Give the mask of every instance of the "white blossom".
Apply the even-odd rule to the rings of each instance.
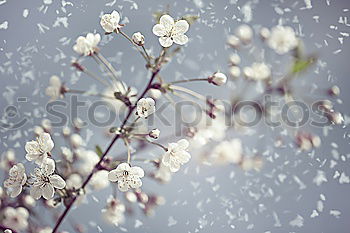
[[[105,32],[110,33],[114,32],[114,31],[118,32],[118,30],[123,26],[119,24],[120,20],[120,16],[118,12],[116,11],[114,11],[110,14],[105,14],[101,17],[100,24],[105,31]]]
[[[89,183],[89,184],[92,188],[96,190],[100,190],[105,188],[109,186],[108,176],[109,172],[106,170],[99,170],[101,171],[97,171],[92,177]]]
[[[76,43],[73,47],[73,50],[78,54],[86,56],[91,55],[97,50],[97,46],[101,39],[101,36],[98,34],[89,33],[85,36],[87,37],[81,36],[79,36],[76,41]]]
[[[174,19],[170,16],[168,15],[164,15],[160,18],[160,22],[153,27],[153,32],[155,35],[160,37],[159,40],[160,44],[164,47],[169,47],[174,43],[181,45],[185,45],[188,41],[188,37],[184,34],[188,31],[189,27],[188,21],[184,20],[180,20],[174,23]]]
[[[21,193],[22,189],[22,186],[26,183],[27,179],[27,177],[25,173],[25,168],[23,164],[21,163],[19,163],[15,165],[9,170],[9,177],[4,183],[4,187],[7,188],[7,193],[13,198],[17,196]]]
[[[99,157],[94,151],[90,150],[80,149],[81,150],[76,150],[76,154],[79,158],[80,160],[79,169],[79,173],[83,175],[88,175],[93,169],[100,159]]]
[[[137,115],[142,118],[146,118],[147,117],[155,112],[155,101],[151,98],[141,98],[137,103]]]
[[[291,27],[278,25],[273,28],[272,29],[269,37],[267,40],[267,44],[279,54],[284,54],[295,48],[298,44],[298,40],[293,29]]]
[[[203,113],[203,116],[202,116],[200,121],[196,127],[196,131],[190,140],[191,142],[191,147],[194,148],[198,148],[205,145],[206,144],[210,141],[219,141],[223,139],[225,135],[227,128],[227,126],[225,122],[225,117],[223,112],[219,112],[219,114],[217,114],[215,119],[210,118],[207,114]]]
[[[243,71],[245,76],[249,79],[256,80],[256,81],[263,80],[264,80],[270,77],[271,75],[271,71],[269,67],[264,63],[254,63],[249,67],[245,67]]]
[[[45,93],[48,97],[49,96],[51,101],[55,100],[59,98],[63,98],[62,89],[63,88],[62,83],[59,77],[55,75],[52,75],[49,81],[49,86],[46,88]]]
[[[77,148],[83,145],[83,141],[84,142],[81,136],[80,135],[75,133],[76,134],[72,134],[70,137],[70,141],[71,145],[75,148]]]
[[[208,78],[208,82],[211,83],[213,83],[215,85],[220,86],[226,83],[227,79],[227,76],[224,74],[220,72],[217,72],[215,73],[211,76]]]
[[[47,153],[50,153],[54,146],[54,143],[51,138],[50,134],[46,133],[41,133],[37,139],[26,143],[25,148],[26,152],[27,152],[26,156],[25,156],[28,161],[35,161],[36,164],[40,165],[43,161],[43,160],[47,158]]]
[[[107,206],[103,209],[102,210],[102,215],[104,220],[109,223],[117,226],[125,221],[124,213],[126,209],[124,205],[119,201],[115,199],[112,197],[110,197],[107,201]]]
[[[145,41],[144,35],[143,35],[139,32],[137,32],[132,35],[132,40],[135,44],[140,46],[144,45]]]
[[[243,24],[245,25],[241,25],[236,29],[235,33],[238,38],[244,43],[246,44],[250,42],[252,39],[253,35],[253,31],[250,26]]]
[[[71,174],[66,180],[66,188],[69,189],[76,189],[76,190],[80,188],[81,187],[83,182],[82,178],[79,174],[75,173]]]
[[[240,40],[237,36],[233,35],[230,35],[227,40],[227,44],[234,48],[238,48],[240,44]]]
[[[138,188],[142,186],[142,182],[140,178],[144,177],[144,172],[142,168],[136,166],[132,167],[127,163],[120,163],[117,168],[109,172],[108,177],[109,181],[114,182],[118,182],[118,187],[120,191],[125,192],[129,190],[131,188]]]
[[[7,227],[12,229],[18,232],[22,232],[26,230],[28,226],[28,221],[29,213],[27,209],[23,207],[19,207],[15,208],[11,207],[6,207],[3,212],[4,219],[2,219],[2,224]]]
[[[237,78],[241,75],[241,71],[239,67],[237,66],[231,66],[229,71],[231,75],[233,78]]]
[[[177,172],[180,168],[180,166],[186,163],[190,160],[191,156],[187,151],[186,151],[189,145],[189,143],[186,139],[182,139],[175,143],[169,143],[167,152],[163,155],[162,159],[162,163],[169,168],[171,172]]]
[[[218,144],[213,150],[210,156],[210,159],[215,163],[219,164],[223,164],[230,163],[237,164],[241,162],[243,157],[241,140],[239,139],[233,139],[230,141],[224,141]]]
[[[54,188],[59,189],[63,189],[66,185],[66,184],[62,177],[56,174],[54,174],[55,170],[55,163],[53,159],[48,158],[42,163],[40,168],[35,168],[34,170],[34,174],[32,174],[34,181],[33,186],[30,191],[31,196],[37,200],[42,196],[47,200],[53,198],[55,192]]]
[[[154,129],[149,132],[149,136],[154,139],[158,139],[160,134],[160,130],[158,129]]]
[[[5,170],[9,170],[15,162],[15,154],[14,150],[10,149],[1,154],[0,168]]]
[[[61,147],[62,154],[65,159],[69,162],[73,162],[73,152],[67,147]]]

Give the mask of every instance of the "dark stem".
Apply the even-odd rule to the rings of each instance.
[[[81,188],[84,189],[87,185],[91,179],[93,175],[98,169],[100,165],[103,161],[105,157],[111,149],[114,144],[120,137],[120,135],[119,134],[114,137],[109,145],[101,157],[101,158],[89,175],[85,180]],[[66,206],[66,208],[63,213],[62,213],[58,219],[52,232],[52,233],[56,233],[59,227],[67,215],[69,211],[72,207],[77,198],[77,196],[75,196]],[[144,97],[147,92],[151,87],[153,81],[159,72],[160,68],[161,67],[157,67],[157,69],[152,72],[152,75],[148,83],[148,84],[138,99],[136,103],[142,98]],[[137,105],[134,105],[130,107],[127,115],[123,121],[120,127],[121,128],[123,128],[126,124],[132,113],[135,109]]]

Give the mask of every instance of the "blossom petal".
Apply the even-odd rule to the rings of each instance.
[[[118,171],[125,171],[126,169],[126,171],[130,170],[130,165],[127,163],[122,163],[118,165],[116,169]]]
[[[165,154],[164,154],[162,158],[162,162],[165,166],[169,166],[170,162],[170,155],[171,154],[167,153]]]
[[[39,137],[38,141],[42,142],[41,149],[41,150],[45,152],[49,152],[53,149],[54,145],[54,143],[51,138],[50,134],[46,133],[42,133]]]
[[[184,150],[188,148],[189,144],[188,140],[184,139],[182,139],[177,142],[177,143],[180,149]]]
[[[120,191],[124,192],[128,191],[129,187],[129,185],[125,182],[118,182],[118,187]]]
[[[176,44],[183,45],[187,43],[188,41],[188,37],[186,35],[180,34],[176,34],[178,35],[173,36],[173,39]]]
[[[27,142],[25,146],[25,151],[26,149],[27,154],[41,154],[40,152],[40,148],[38,143],[35,141],[29,141],[31,142]]]
[[[54,188],[52,184],[48,183],[47,183],[43,186],[42,191],[43,197],[47,200],[52,199],[52,198],[54,195]]]
[[[16,197],[20,194],[22,190],[22,186],[20,185],[18,186],[12,187],[10,195],[11,198],[15,198]]]
[[[41,168],[43,170],[44,174],[46,174],[48,176],[54,173],[55,169],[55,161],[52,159],[48,158],[44,160]]]
[[[174,19],[169,15],[163,15],[160,19],[160,24],[164,26],[164,27],[167,32],[171,31],[174,25]]]
[[[191,156],[188,152],[184,151],[181,151],[183,152],[177,153],[177,157],[179,161],[183,164],[186,163],[190,160]]]
[[[169,37],[160,37],[159,40],[160,44],[164,47],[169,47],[173,44],[173,40]]]
[[[142,168],[135,166],[133,167],[131,167],[131,172],[135,175],[141,178],[144,177],[144,170]]]
[[[120,16],[119,12],[114,10],[111,14],[112,18],[113,16],[113,21],[115,24],[119,24],[120,20]]]
[[[29,161],[32,161],[38,159],[38,156],[39,158],[40,154],[26,154],[25,158]]]
[[[170,161],[170,165],[169,167],[171,172],[176,172],[180,169],[180,165],[176,160],[172,160]]]
[[[134,188],[138,188],[142,186],[142,182],[141,179],[137,178],[133,180],[132,180],[130,184],[131,187]]]
[[[168,33],[167,32],[164,26],[160,24],[156,24],[156,26],[155,24],[152,30],[153,32],[156,36],[164,36]]]
[[[33,198],[37,200],[41,198],[40,197],[42,196],[42,189],[38,186],[33,186],[30,191],[30,194]]]
[[[49,177],[50,182],[55,188],[59,189],[63,189],[66,185],[66,183],[61,176],[55,174]]]
[[[187,21],[185,20],[180,20],[176,22],[174,27],[173,32],[175,34],[183,34],[187,32],[189,28],[189,25]]]
[[[112,182],[117,182],[119,178],[119,174],[120,172],[116,169],[113,170],[108,173],[108,180]]]

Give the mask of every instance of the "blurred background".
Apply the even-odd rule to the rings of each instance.
[[[16,152],[16,160],[24,162],[24,145],[32,136],[33,127],[40,124],[43,118],[50,118],[44,108],[49,98],[44,94],[49,78],[54,74],[59,76],[68,86],[77,89],[104,89],[91,79],[74,71],[70,65],[76,55],[72,49],[76,38],[89,32],[104,33],[98,22],[101,14],[116,10],[121,13],[126,33],[130,35],[140,30],[145,36],[147,48],[159,54],[158,38],[151,33],[155,21],[152,13],[168,9],[175,19],[187,14],[199,15],[199,20],[192,25],[188,33],[190,41],[184,48],[161,73],[166,80],[202,77],[219,70],[226,72],[230,50],[225,44],[228,35],[243,23],[256,27],[262,26],[271,27],[282,21],[284,25],[290,25],[304,41],[306,53],[316,52],[320,58],[316,68],[303,77],[303,84],[326,86],[338,85],[341,89],[340,101],[335,102],[336,109],[344,114],[347,124],[350,94],[347,90],[350,54],[348,21],[350,2],[346,0],[290,0],[270,1],[220,0],[216,1],[194,0],[160,1],[156,0],[138,1],[127,0],[73,1],[39,0],[35,1],[1,0],[0,5],[0,63],[1,83],[0,87],[2,116],[2,121],[17,122],[25,117],[29,121],[18,130],[0,129],[0,153],[12,147]],[[260,150],[267,162],[260,172],[245,172],[234,166],[213,167],[199,164],[194,150],[192,161],[175,175],[169,184],[161,185],[145,179],[143,189],[164,196],[167,202],[156,209],[154,217],[145,217],[138,207],[134,206],[135,213],[119,228],[104,223],[100,214],[106,199],[112,192],[111,187],[89,195],[84,203],[70,212],[71,222],[83,223],[88,232],[140,232],[144,233],[183,232],[269,232],[348,233],[350,226],[349,178],[350,172],[349,134],[346,124],[328,132],[327,137],[322,137],[322,147],[309,153],[297,153],[289,147],[273,148],[274,138],[265,127],[255,135],[245,136],[242,143],[250,150]],[[136,53],[125,39],[117,36],[103,36],[100,50],[116,67],[127,84],[140,88],[144,86],[148,76],[141,56]],[[104,130],[88,125],[83,132],[83,137],[88,140],[86,147],[92,149],[96,143],[105,149],[109,139],[104,138]],[[205,84],[194,84],[191,88],[218,98],[227,98],[236,90],[214,87]],[[9,119],[4,110],[10,105],[17,106],[18,115]],[[313,179],[323,171],[327,181],[318,186]],[[270,51],[265,57],[267,63],[273,64],[279,58]],[[144,152],[143,157],[159,155],[158,149]],[[248,64],[254,62],[254,56],[242,56],[243,62]],[[71,231],[70,221],[66,220],[60,229]],[[87,118],[86,107],[77,113],[83,120]],[[43,219],[46,226],[54,226],[50,217]],[[88,67],[96,67],[92,61],[85,59],[84,64]],[[61,141],[53,136],[58,152]],[[311,129],[316,133],[325,135],[323,129]],[[112,155],[121,153],[115,145]],[[159,127],[167,132],[165,124]],[[177,131],[172,125],[168,130]],[[335,166],[330,166],[332,160],[336,162]],[[106,116],[101,112],[101,120]],[[62,110],[69,112],[69,107]],[[338,174],[343,174],[341,181]],[[312,214],[317,209],[318,215]],[[60,206],[57,211],[63,211]]]

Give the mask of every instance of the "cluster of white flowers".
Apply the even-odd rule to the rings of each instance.
[[[250,66],[248,66],[243,69],[243,72],[245,76],[249,79],[256,80],[254,81],[259,81],[268,79],[271,75],[271,71],[269,67],[264,63],[254,63]]]

